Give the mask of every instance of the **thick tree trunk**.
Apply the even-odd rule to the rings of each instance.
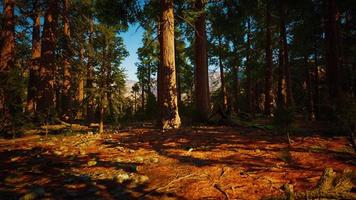
[[[326,35],[325,33],[326,39],[326,64],[327,82],[329,91],[329,95],[332,102],[337,99],[340,95],[341,86],[340,85],[340,59],[339,40],[338,25],[339,27],[340,14],[337,7],[335,0],[327,0],[327,14]]]
[[[281,57],[279,58],[283,59],[282,65],[284,74],[286,89],[286,105],[289,106],[294,106],[294,100],[292,91],[291,74],[289,62],[289,58],[288,47],[286,29],[285,21],[286,15],[286,8],[285,1],[281,0],[280,1],[279,5],[280,23],[280,29],[281,45],[282,45],[280,53],[282,53]]]
[[[54,80],[56,70],[55,61],[56,34],[57,22],[57,17],[58,5],[56,0],[50,0],[46,2],[47,4],[47,9],[45,13],[43,34],[41,48],[41,62],[39,80],[39,94],[37,109],[39,113],[46,117],[49,117],[54,114],[54,101],[55,95],[54,90],[55,78]]]
[[[40,0],[35,0],[34,3],[33,8],[34,12],[33,16],[33,20],[32,45],[32,57],[31,64],[29,72],[29,80],[28,84],[27,95],[26,112],[32,114],[36,111],[36,105],[37,91],[39,76],[39,72],[41,53],[41,31],[40,33],[41,28],[40,17],[41,17],[40,6]]]
[[[173,0],[161,0],[161,22],[162,20],[161,29],[161,36],[162,34],[161,43],[161,60],[161,66],[160,64],[162,74],[160,75],[162,85],[160,86],[162,90],[162,114],[161,118],[162,124],[162,128],[165,129],[180,128],[181,123],[178,111],[176,84],[175,58],[174,45],[174,23],[173,4]]]
[[[94,27],[94,23],[93,16],[91,16],[89,20],[89,27],[88,46],[88,54],[87,73],[86,91],[87,97],[87,114],[86,119],[88,124],[89,123],[93,122],[95,118],[94,105],[93,83],[94,79],[94,54],[93,41]]]
[[[271,4],[271,0],[267,0],[266,17],[266,50],[265,48],[266,54],[266,66],[265,87],[265,111],[266,115],[270,116],[272,111],[271,107],[272,97],[272,44],[271,40],[272,35],[271,30]]]
[[[195,99],[196,106],[198,113],[198,121],[207,121],[210,110],[209,95],[209,87],[208,66],[207,47],[206,24],[206,15],[204,11],[205,7],[205,3],[201,0],[196,0],[195,5],[197,11],[201,11],[200,15],[197,19],[195,23],[196,28],[195,37],[195,95],[196,101]]]
[[[14,67],[14,58],[15,54],[14,50],[15,44],[15,30],[14,13],[14,9],[15,1],[11,0],[3,0],[3,17],[4,29],[1,30],[0,34],[2,42],[0,48],[0,121],[1,125],[0,126],[0,131],[3,131],[3,127],[7,126],[9,121],[11,121],[11,116],[12,112],[10,104],[12,103],[10,99],[11,95],[11,90],[7,82],[9,78],[10,72]]]
[[[84,41],[81,41],[80,44],[80,52],[79,59],[81,64],[77,74],[78,78],[78,86],[76,98],[78,105],[76,116],[77,119],[82,119],[83,117],[83,111],[84,93],[84,76],[83,72],[84,60],[84,51],[85,53],[84,45]]]
[[[223,112],[226,112],[227,110],[227,97],[226,86],[225,81],[224,68],[222,60],[222,54],[220,50],[222,44],[221,40],[221,36],[220,35],[218,39],[219,43],[219,53],[218,57],[219,61],[220,77],[221,89],[221,94],[222,106]]]
[[[62,99],[61,103],[62,107],[62,118],[68,121],[72,119],[71,104],[72,104],[71,93],[71,77],[72,79],[70,59],[71,55],[71,47],[70,40],[71,42],[70,26],[68,8],[69,10],[69,0],[63,0],[63,19],[64,27],[63,31],[64,37],[64,48],[63,69],[63,78],[62,95]]]

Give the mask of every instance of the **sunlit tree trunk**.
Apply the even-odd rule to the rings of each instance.
[[[327,14],[326,35],[325,33],[326,39],[326,64],[327,82],[329,91],[329,95],[332,101],[336,100],[340,95],[340,91],[341,87],[340,82],[340,59],[339,40],[339,36],[338,29],[340,18],[340,14],[338,10],[337,5],[335,0],[327,0]]]
[[[84,76],[83,72],[84,60],[84,51],[85,53],[84,45],[84,41],[80,41],[80,50],[79,59],[81,64],[77,74],[78,78],[78,87],[77,91],[76,98],[78,105],[76,116],[77,119],[82,119],[83,117],[83,110],[84,92]]]
[[[56,33],[57,21],[58,2],[55,0],[50,0],[46,2],[47,6],[44,19],[44,24],[42,40],[41,49],[41,59],[39,87],[39,95],[37,108],[38,112],[47,117],[54,114],[54,88],[55,80],[54,78],[56,69],[55,62]]]
[[[222,108],[225,113],[227,109],[227,96],[225,80],[224,68],[222,60],[222,54],[220,49],[222,48],[221,36],[220,35],[218,39],[219,45],[219,50],[218,57],[219,61],[220,77],[221,88],[221,92]]]
[[[15,32],[14,11],[15,1],[11,0],[3,0],[3,28],[0,33],[1,38],[2,42],[0,48],[0,82],[5,81],[9,79],[10,72],[14,67],[14,59],[15,51],[14,53],[15,41]],[[8,85],[0,85],[0,119],[8,119],[12,113],[9,107],[10,102],[8,102],[11,95],[10,88],[7,88]],[[3,123],[2,126],[6,126]]]
[[[272,46],[271,39],[272,35],[271,30],[271,0],[265,0],[267,1],[266,6],[267,6],[266,11],[266,50],[265,48],[266,54],[266,68],[265,87],[265,112],[269,117],[272,113],[271,112],[272,92]]]
[[[200,16],[196,20],[195,24],[196,28],[195,37],[195,87],[196,109],[197,107],[199,121],[207,121],[210,110],[209,95],[209,87],[208,66],[207,47],[206,24],[206,15],[204,11],[205,7],[205,2],[202,0],[196,0],[195,5],[196,10],[201,12]]]
[[[162,68],[160,78],[161,78],[162,100],[162,114],[161,118],[162,122],[162,128],[165,129],[180,128],[181,123],[178,111],[176,84],[175,58],[174,45],[174,23],[173,4],[173,0],[161,0],[161,22],[162,20],[161,29],[161,36],[162,34],[161,43],[161,62],[160,67]]]
[[[94,27],[94,23],[93,16],[91,16],[89,20],[89,26],[88,45],[88,54],[87,73],[86,91],[87,105],[87,114],[86,119],[88,123],[90,123],[94,121],[95,116],[94,109],[94,96],[93,91],[94,71],[94,54],[93,41]]]
[[[32,57],[31,64],[29,72],[29,80],[28,84],[27,95],[26,112],[32,114],[35,112],[36,108],[36,100],[38,83],[39,75],[40,60],[41,54],[41,35],[40,31],[41,27],[40,20],[41,15],[40,8],[40,0],[35,0],[34,3],[33,8],[34,12],[33,17],[33,21],[32,42]]]
[[[71,95],[71,80],[72,76],[71,71],[71,65],[69,60],[71,56],[71,47],[70,40],[71,42],[70,26],[68,8],[69,10],[69,0],[63,0],[63,19],[64,27],[63,31],[64,37],[64,47],[63,68],[63,78],[62,95],[62,99],[61,103],[62,107],[62,116],[65,120],[69,120],[72,118],[71,107],[72,102]]]
[[[286,105],[289,106],[294,106],[294,100],[292,90],[291,78],[291,74],[289,62],[289,58],[288,47],[286,29],[285,21],[286,15],[286,7],[285,2],[284,0],[280,0],[279,10],[280,18],[280,31],[281,43],[282,47],[280,52],[283,60],[282,64],[284,74],[286,93]]]

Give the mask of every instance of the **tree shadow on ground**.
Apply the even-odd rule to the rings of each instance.
[[[90,176],[90,174],[81,174],[77,171],[87,167],[89,159],[96,155],[84,156],[61,156],[55,154],[49,149],[39,147],[24,149],[20,147],[14,150],[6,150],[0,152],[0,197],[7,200],[18,199],[26,195],[31,195],[37,198],[70,199],[136,199],[141,196],[143,196],[150,191],[146,183],[132,186],[130,182],[126,182],[122,184],[117,182],[113,177],[97,178]],[[114,167],[133,173],[130,169],[125,167],[126,163],[120,163],[104,161],[99,161],[95,167],[111,168]],[[184,199],[169,193],[162,193],[157,191],[145,196],[145,199],[154,199],[158,197],[167,196],[173,197],[177,199]]]
[[[276,163],[281,162],[277,155],[286,150],[293,153],[310,153],[310,147],[302,147],[299,145],[289,146],[288,142],[280,135],[273,134],[269,132],[248,128],[239,128],[238,130],[228,127],[208,127],[202,128],[184,129],[176,131],[168,131],[163,133],[156,129],[145,131],[134,132],[121,136],[116,140],[103,143],[113,147],[118,145],[131,149],[136,149],[143,148],[149,150],[153,150],[160,155],[177,160],[182,163],[199,167],[215,165],[219,164],[243,167],[249,170],[262,170],[267,171],[276,166]],[[305,170],[318,172],[322,172],[325,166],[315,165],[305,166],[296,162],[290,162],[283,166],[284,167],[293,170]],[[234,155],[222,156],[215,158],[200,158],[194,157],[190,151],[195,152],[200,152],[209,153],[217,151],[229,151]],[[355,156],[351,153],[339,152],[329,149],[325,149],[317,153],[321,155],[332,155],[335,159],[339,158],[341,162],[345,162],[345,156],[349,159]],[[252,154],[250,152],[257,152]]]

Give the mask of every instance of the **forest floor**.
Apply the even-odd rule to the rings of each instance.
[[[0,199],[61,199],[215,199],[260,199],[267,196],[282,194],[281,185],[288,183],[294,185],[295,191],[303,191],[314,187],[326,167],[331,167],[337,172],[341,172],[347,168],[356,171],[356,157],[348,143],[345,137],[337,137],[302,134],[292,136],[293,142],[290,148],[285,137],[266,130],[244,127],[200,126],[176,131],[161,132],[155,129],[147,128],[133,128],[128,130],[114,131],[103,134],[84,134],[34,135],[10,140],[0,139]]]

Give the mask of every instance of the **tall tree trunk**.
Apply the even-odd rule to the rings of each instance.
[[[237,62],[233,64],[232,69],[233,78],[232,81],[233,87],[232,85],[233,103],[232,101],[233,105],[232,104],[233,110],[236,113],[240,112],[239,111],[239,102],[238,102],[240,86],[238,77],[239,71],[239,69],[238,62]]]
[[[35,114],[34,113],[36,109],[37,88],[38,86],[39,72],[41,53],[41,35],[40,31],[41,27],[40,20],[41,15],[40,8],[40,0],[35,0],[34,3],[33,8],[34,12],[33,16],[33,20],[32,45],[32,57],[30,69],[29,74],[29,80],[28,84],[27,95],[26,112],[31,114]]]
[[[196,106],[198,113],[198,121],[207,121],[209,116],[210,109],[209,96],[209,87],[208,66],[207,47],[206,24],[206,15],[204,11],[205,7],[205,3],[201,0],[195,0],[195,6],[196,10],[201,12],[195,23],[196,28],[195,37],[195,90]]]
[[[177,88],[177,94],[178,102],[178,106],[182,105],[181,92],[182,92],[181,89],[181,78],[180,65],[177,63],[179,58],[179,56],[178,58],[179,52],[177,52],[177,49],[175,44],[175,46],[176,66],[176,72]],[[174,41],[177,42],[177,40]]]
[[[163,102],[163,70],[162,64],[163,56],[162,58],[163,52],[163,47],[162,36],[161,27],[163,22],[161,17],[160,16],[160,20],[157,24],[157,31],[159,43],[160,51],[160,58],[158,62],[157,79],[157,101],[159,112],[159,116],[162,116],[163,114],[163,106],[162,108]],[[160,119],[158,120],[157,121],[157,125],[158,127],[162,127],[162,120]]]
[[[288,47],[286,29],[285,21],[286,15],[286,7],[285,2],[284,0],[280,0],[279,6],[280,22],[280,29],[281,45],[282,45],[280,53],[282,53],[282,55],[281,59],[283,59],[283,69],[286,86],[286,105],[289,106],[294,106],[294,100],[292,91],[291,74],[289,62],[289,58]]]
[[[286,106],[287,104],[287,85],[285,69],[285,61],[286,63],[285,57],[286,59],[284,48],[284,40],[282,32],[285,31],[282,24],[283,24],[282,20],[282,14],[281,17],[280,33],[279,42],[279,58],[278,77],[278,84],[277,99],[278,105],[279,107]],[[280,8],[280,15],[282,11]]]
[[[14,50],[15,46],[15,32],[14,11],[15,1],[11,0],[3,0],[3,21],[4,27],[1,31],[0,34],[2,42],[0,48],[0,121],[1,125],[0,126],[0,131],[3,131],[3,127],[6,127],[11,119],[12,110],[10,104],[12,103],[10,99],[11,95],[11,88],[9,88],[8,82],[11,70],[14,69],[14,58],[15,54]]]
[[[64,50],[63,71],[63,78],[62,95],[62,99],[61,103],[62,107],[62,115],[63,119],[67,120],[71,120],[72,118],[71,106],[72,102],[71,95],[71,77],[72,79],[71,68],[70,60],[71,54],[71,47],[70,40],[71,42],[70,26],[68,8],[69,10],[69,0],[63,0],[63,19],[64,27],[63,31],[64,37]]]
[[[339,24],[340,16],[335,0],[327,0],[327,17],[326,32],[325,37],[326,35],[326,64],[327,82],[329,91],[329,95],[332,102],[337,99],[340,95],[340,62],[339,37],[338,28]]]
[[[320,91],[319,87],[320,83],[319,71],[318,64],[319,66],[318,59],[317,49],[315,49],[314,60],[314,90],[315,92],[314,97],[314,101],[315,109],[314,107],[315,115],[316,119],[319,119],[320,115]]]
[[[253,96],[255,96],[251,93],[253,93],[253,84],[251,59],[251,28],[250,19],[248,19],[247,22],[247,37],[246,60],[247,79],[247,89],[248,107],[248,111],[249,113],[253,113],[255,112],[254,107],[254,100]]]
[[[271,30],[271,0],[265,0],[267,1],[266,6],[267,6],[266,11],[266,50],[265,48],[266,54],[266,67],[265,88],[265,112],[269,117],[272,113],[271,107],[272,97],[272,44],[271,40],[272,35]]]
[[[306,75],[307,93],[307,98],[308,118],[310,121],[314,121],[315,120],[314,105],[313,93],[312,78],[312,72],[308,62],[308,57],[306,54],[304,57]]]
[[[161,22],[162,20],[161,29],[161,36],[162,34],[161,45],[161,63],[160,67],[162,68],[161,81],[162,85],[160,86],[162,90],[162,106],[163,110],[161,118],[162,122],[162,128],[165,129],[180,128],[181,123],[178,111],[176,84],[175,58],[174,45],[174,21],[173,4],[173,0],[161,0]]]
[[[144,77],[142,78],[141,87],[141,104],[142,114],[144,114],[145,110],[145,88]]]
[[[80,52],[79,59],[81,64],[80,65],[80,69],[79,69],[77,74],[78,78],[78,86],[76,98],[78,105],[76,116],[77,119],[83,119],[83,114],[84,108],[83,110],[84,94],[84,76],[83,72],[84,60],[84,51],[85,53],[84,45],[84,41],[80,41]]]
[[[93,122],[95,118],[94,105],[94,93],[93,89],[94,73],[94,54],[93,41],[94,27],[94,23],[93,16],[90,16],[89,23],[89,27],[88,46],[88,54],[87,73],[86,91],[87,97],[87,114],[86,119],[88,123],[92,123]]]
[[[43,34],[41,48],[41,62],[39,80],[39,93],[38,104],[37,109],[39,113],[46,117],[53,117],[54,113],[54,95],[55,73],[56,69],[55,60],[56,36],[57,20],[58,14],[57,16],[58,6],[56,0],[50,0],[46,2],[47,4],[47,9],[45,13],[44,22]]]
[[[226,86],[225,81],[224,68],[222,60],[222,54],[220,49],[223,47],[221,47],[222,43],[221,40],[221,36],[218,37],[219,47],[219,52],[218,54],[220,74],[221,90],[221,94],[222,106],[223,112],[226,112],[227,108],[227,97]]]

